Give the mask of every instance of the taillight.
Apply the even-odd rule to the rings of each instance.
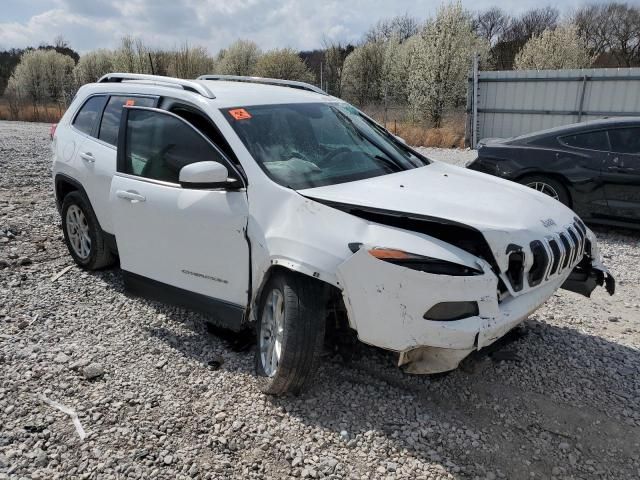
[[[50,129],[50,138],[52,141],[55,134],[57,126],[57,123],[53,123],[55,124],[51,124]]]

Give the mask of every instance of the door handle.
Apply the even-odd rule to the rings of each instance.
[[[118,190],[115,195],[119,198],[131,201],[133,203],[143,202],[147,199],[145,197],[141,195],[134,191],[128,191]]]
[[[612,166],[608,167],[608,170],[612,172],[625,173],[632,173],[634,170],[634,168],[626,167],[615,166]]]
[[[90,152],[81,152],[80,155],[81,158],[86,161],[90,163],[94,163],[95,161],[95,159],[92,153]]]

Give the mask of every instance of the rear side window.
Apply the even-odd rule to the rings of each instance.
[[[100,127],[98,138],[103,141],[112,145],[117,145],[117,141],[119,128],[120,120],[124,105],[133,105],[147,107],[155,106],[156,98],[144,97],[111,96],[104,111]]]
[[[640,127],[632,127],[630,128],[622,128],[609,130],[609,137],[611,144],[611,151],[619,153],[640,153]]]
[[[604,151],[609,151],[609,146],[606,131],[598,131],[594,132],[584,133],[561,137],[562,143],[572,147],[586,149]]]
[[[124,173],[174,183],[178,183],[180,169],[189,164],[202,161],[216,161],[226,164],[222,156],[199,134],[186,122],[169,114],[153,111],[133,109],[129,111],[127,124]]]
[[[73,122],[73,126],[85,134],[91,135],[96,122],[100,115],[104,107],[107,97],[105,96],[92,96],[86,101],[77,114]]]

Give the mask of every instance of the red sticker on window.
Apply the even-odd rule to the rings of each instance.
[[[131,99],[127,99],[125,105],[128,106],[134,106],[135,104],[135,100]]]
[[[229,110],[229,114],[236,120],[243,120],[252,118],[252,117],[245,109],[241,108],[237,109],[235,109]]]

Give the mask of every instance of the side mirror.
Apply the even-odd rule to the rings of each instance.
[[[405,144],[406,145],[407,143],[405,139],[397,135],[394,135],[395,139],[403,144]]]
[[[190,188],[210,188],[223,187],[227,185],[229,177],[227,168],[221,163],[214,161],[201,161],[184,166],[179,172],[179,182],[183,187]]]

